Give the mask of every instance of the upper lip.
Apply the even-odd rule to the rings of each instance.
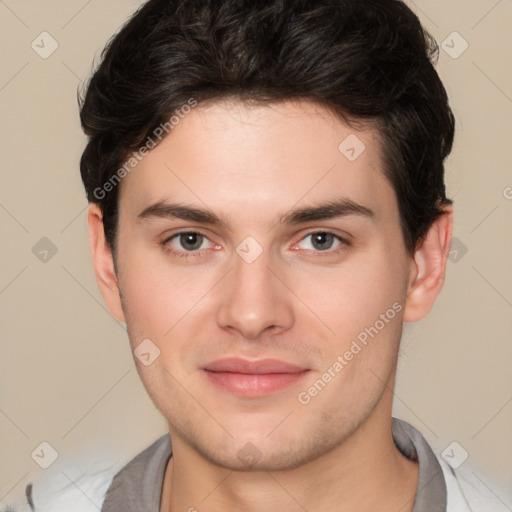
[[[284,373],[299,373],[308,369],[276,359],[263,359],[251,361],[239,358],[230,357],[217,360],[209,363],[202,368],[205,370],[216,372],[225,372],[245,374],[261,374]]]

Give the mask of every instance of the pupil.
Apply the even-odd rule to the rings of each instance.
[[[329,233],[315,233],[312,238],[312,242],[315,249],[323,250],[328,249],[332,246],[333,240],[333,235]]]
[[[202,242],[202,235],[195,233],[188,233],[180,235],[180,242],[183,247],[188,250],[193,250],[197,249],[201,246]]]

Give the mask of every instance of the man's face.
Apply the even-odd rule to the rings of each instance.
[[[167,419],[174,442],[186,442],[211,462],[234,468],[286,469],[316,458],[336,446],[371,416],[389,417],[391,402],[386,386],[392,386],[412,261],[404,248],[395,193],[383,175],[376,131],[369,129],[355,131],[318,105],[304,102],[289,102],[256,107],[234,101],[194,107],[161,145],[149,153],[121,183],[118,240],[119,286],[132,349],[148,338],[161,352],[148,367],[136,360],[139,373],[152,399]],[[275,363],[255,368],[242,361],[278,360],[294,367]],[[227,358],[242,359],[230,366],[217,361]]]

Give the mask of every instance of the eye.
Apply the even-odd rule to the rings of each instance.
[[[172,236],[165,241],[165,245],[170,245],[172,249],[178,252],[193,252],[212,247],[215,245],[205,236],[196,232],[181,232]]]
[[[319,231],[306,235],[299,243],[294,246],[304,250],[320,251],[324,252],[335,249],[344,244],[348,245],[342,238],[332,233]]]

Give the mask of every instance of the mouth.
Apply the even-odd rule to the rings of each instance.
[[[266,359],[251,361],[238,358],[225,358],[209,363],[200,369],[211,384],[224,391],[238,396],[253,397],[258,397],[270,395],[293,385],[305,377],[310,371],[309,369],[275,359]]]

